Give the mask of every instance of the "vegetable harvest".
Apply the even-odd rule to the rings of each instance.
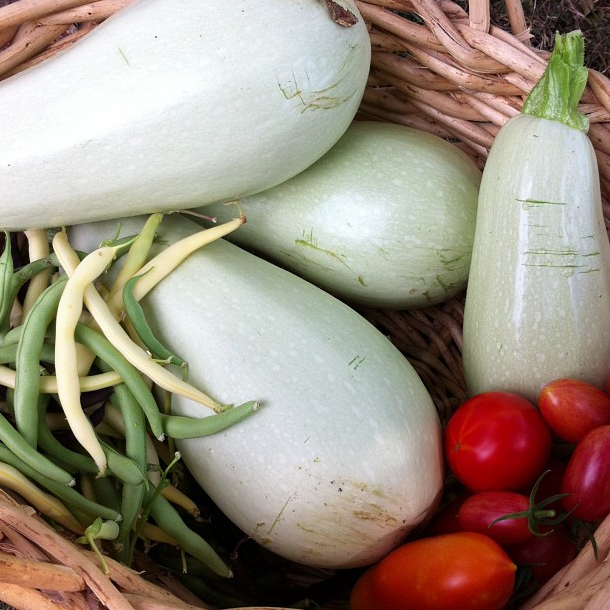
[[[587,79],[587,70],[583,66],[583,40],[579,31],[558,37],[546,74],[529,96],[522,113],[509,120],[496,137],[484,169],[480,192],[472,259],[465,305],[463,331],[463,358],[466,380],[470,394],[493,390],[516,392],[535,402],[543,384],[560,377],[579,378],[603,388],[610,368],[610,248],[602,214],[599,175],[595,152],[586,134],[587,120],[576,109]]]
[[[222,511],[238,526],[266,548],[303,564],[336,568],[365,565],[381,558],[432,511],[438,501],[443,479],[439,420],[431,398],[409,363],[384,336],[351,309],[305,281],[262,260],[221,239],[190,257],[140,302],[158,338],[189,362],[189,381],[222,400],[244,402],[253,398],[261,402],[261,410],[247,421],[210,437],[176,441],[187,467]],[[113,222],[74,226],[69,233],[76,247],[86,250],[112,232]],[[198,224],[173,214],[165,218],[158,231],[161,244],[172,243],[193,232]],[[206,415],[195,403],[176,395],[172,399],[173,414],[197,417]],[[125,234],[138,233],[142,219],[122,219]]]
[[[139,0],[122,9],[73,46],[45,62],[0,83],[0,142],[1,223],[8,230],[43,228],[160,210],[175,210],[250,194],[273,186],[303,170],[325,153],[341,136],[356,113],[368,75],[370,44],[365,26],[352,0],[345,1],[345,8],[357,18],[351,28],[335,23],[322,2],[307,0],[258,0],[245,3],[235,0]]]

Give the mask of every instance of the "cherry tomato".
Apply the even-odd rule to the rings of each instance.
[[[567,511],[574,509],[571,516],[586,521],[596,521],[605,517],[610,511],[610,425],[604,425],[596,428],[587,433],[576,446],[566,468],[561,487],[561,492],[569,494],[561,500]]]
[[[462,488],[451,500],[444,505],[436,512],[423,532],[425,536],[435,536],[454,532],[463,530],[458,522],[458,510],[465,500],[473,494],[470,491]]]
[[[523,397],[509,392],[485,392],[470,398],[457,409],[447,424],[444,441],[446,459],[449,467],[460,482],[473,491],[497,490],[518,491],[530,487],[541,473],[550,453],[552,439],[550,430],[535,406]]]
[[[507,491],[484,491],[476,493],[464,501],[458,512],[458,523],[464,531],[478,532],[487,535],[497,542],[502,545],[521,542],[534,536],[528,526],[528,512],[530,505],[529,497],[519,493]],[[519,517],[496,520],[512,513],[520,513]]]
[[[470,532],[457,532],[418,540],[399,547],[370,569],[356,582],[350,597],[350,610],[498,610],[505,606],[511,595],[515,581],[516,566],[501,547],[487,536]]]
[[[544,386],[539,394],[538,405],[541,413],[547,424],[560,439],[575,444],[590,430],[601,425],[610,424],[610,395],[592,384],[576,379],[563,378],[552,381]]]
[[[505,550],[514,562],[520,567],[528,570],[531,574],[535,584],[539,587],[546,582],[562,568],[575,558],[578,553],[578,548],[575,542],[569,538],[563,527],[559,525],[554,530],[543,536],[533,537],[521,543],[504,546]]]

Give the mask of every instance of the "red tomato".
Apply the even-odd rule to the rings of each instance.
[[[434,515],[429,523],[426,527],[423,533],[426,536],[435,536],[463,530],[458,523],[458,510],[465,500],[473,494],[471,492],[462,488],[453,499],[439,509]]]
[[[569,511],[573,509],[572,516],[585,521],[596,521],[605,517],[610,511],[610,425],[604,425],[596,428],[587,433],[576,446],[574,451],[567,465],[561,488],[562,493],[570,494],[562,499],[564,507]]]
[[[530,503],[529,498],[523,494],[507,491],[485,491],[476,493],[464,501],[458,512],[458,523],[464,531],[478,532],[487,535],[501,545],[522,542],[534,536],[528,526],[527,515]],[[497,521],[496,519],[514,513],[521,513],[523,516]]]
[[[370,569],[356,582],[350,597],[350,610],[499,610],[509,601],[515,581],[516,566],[501,547],[487,536],[470,532],[457,532],[444,535],[416,540],[399,547]]]
[[[546,535],[534,537],[520,543],[504,547],[509,556],[517,565],[530,571],[535,583],[539,587],[549,580],[552,576],[576,557],[578,550],[576,543],[570,540],[566,534],[563,527],[559,525],[556,529]]]
[[[445,432],[444,442],[446,459],[449,467],[460,482],[473,491],[498,490],[517,491],[530,487],[541,473],[550,453],[552,439],[550,430],[533,404],[521,396],[506,392],[485,392],[472,397],[460,406],[448,422]]]
[[[610,424],[610,395],[590,383],[575,379],[557,379],[547,384],[542,388],[538,401],[540,411],[547,424],[555,433],[559,439],[575,444],[590,430],[601,425]]]

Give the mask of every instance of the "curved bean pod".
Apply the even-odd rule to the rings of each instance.
[[[47,231],[43,229],[35,229],[23,231],[28,243],[28,256],[30,261],[33,261],[47,258],[50,254],[49,241],[47,235]],[[37,274],[30,280],[23,302],[23,312],[22,314],[25,318],[38,298],[49,284],[50,272],[50,267]]]
[[[107,466],[106,457],[91,423],[83,411],[80,402],[80,388],[78,374],[78,361],[75,337],[75,330],[83,309],[83,296],[86,288],[90,287],[94,290],[92,282],[107,269],[116,256],[116,247],[104,246],[87,255],[76,268],[69,278],[61,296],[57,310],[56,323],[55,363],[59,400],[65,415],[76,438],[91,456],[98,466],[101,475],[105,474]]]
[[[230,577],[232,573],[229,567],[209,544],[198,534],[189,528],[182,519],[180,515],[168,501],[151,487],[146,495],[149,513],[160,527],[170,536],[175,539],[183,550],[195,557],[217,574],[224,577]]]
[[[134,286],[138,280],[151,271],[152,268],[142,274],[136,275],[128,280],[125,284],[122,292],[124,309],[137,335],[140,340],[157,360],[176,365],[176,366],[186,368],[187,364],[183,359],[177,356],[167,349],[157,338],[150,327],[146,319],[143,309],[133,294]]]
[[[114,386],[122,382],[121,377],[114,371],[97,374],[84,377],[79,377],[79,385],[81,392],[89,392]],[[16,375],[14,370],[0,364],[0,384],[10,389],[14,389]],[[56,394],[58,389],[57,380],[55,376],[43,376],[40,380],[40,389],[41,393]]]
[[[257,401],[250,401],[217,414],[200,418],[195,418],[173,415],[161,414],[164,430],[168,437],[179,439],[187,439],[208,436],[222,431],[250,416],[260,409],[261,404]]]
[[[11,451],[6,447],[0,444],[0,461],[11,465],[27,477],[46,489],[63,502],[67,506],[84,515],[93,520],[99,516],[104,519],[120,521],[122,516],[115,510],[86,498],[75,489],[71,487],[61,484],[41,474],[37,469],[30,466],[25,462],[19,458]]]
[[[48,326],[55,317],[60,299],[68,279],[63,278],[43,291],[31,308],[22,325],[22,331],[17,345],[14,405],[14,412],[16,429],[33,447],[37,447],[38,425],[38,411],[36,407],[40,388],[40,364],[41,354]]]
[[[77,324],[74,333],[75,339],[91,350],[96,356],[119,374],[123,382],[129,389],[144,412],[154,435],[161,441],[165,437],[159,409],[154,397],[148,386],[136,368],[114,347],[110,341],[100,333],[82,324]]]
[[[0,484],[20,494],[25,500],[29,502],[41,513],[75,533],[82,533],[84,529],[82,525],[58,499],[53,496],[42,491],[17,469],[9,464],[0,461]]]

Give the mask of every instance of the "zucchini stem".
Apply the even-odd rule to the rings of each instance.
[[[564,34],[556,34],[554,47],[544,74],[531,91],[525,101],[521,113],[561,122],[570,127],[587,133],[589,126],[589,119],[577,109],[587,83],[588,70],[584,65],[584,39],[581,30],[577,30]]]

